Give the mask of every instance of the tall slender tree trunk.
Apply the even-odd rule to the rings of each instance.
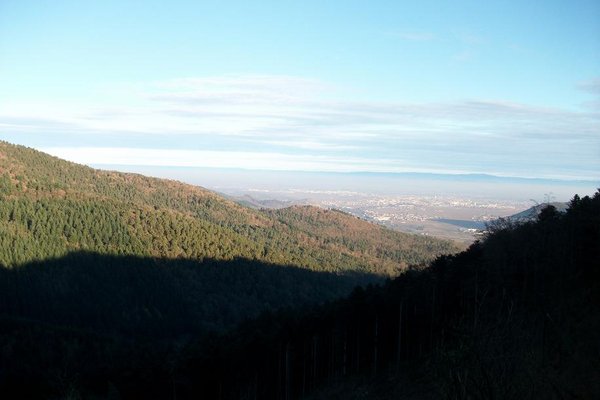
[[[334,329],[332,329],[331,334],[331,340],[330,365],[330,376],[332,380],[335,379],[335,333]]]
[[[282,344],[280,343],[278,344],[277,363],[278,367],[277,368],[277,399],[281,399],[283,397],[282,392],[283,392],[283,388],[282,381],[285,379],[282,365],[283,363]]]
[[[356,372],[359,372],[360,370],[360,328],[357,327],[356,346]]]
[[[434,349],[433,348],[433,333],[435,316],[436,296],[436,286],[434,282],[434,284],[432,296],[431,319],[430,324],[430,350]]]
[[[344,334],[343,351],[343,372],[342,370],[343,376],[346,376],[347,372],[347,331],[346,329]]]
[[[373,360],[373,375],[377,375],[378,354],[378,326],[379,322],[378,317],[377,315],[375,319],[374,332],[374,339]]]
[[[401,360],[402,354],[402,327],[403,329],[402,323],[403,311],[404,299],[402,299],[399,306],[398,330],[397,342],[397,346],[396,363],[397,369],[399,372]]]
[[[291,371],[291,354],[290,343],[286,343],[285,354],[285,375],[284,388],[285,400],[289,400],[290,398],[290,393]]]
[[[312,388],[316,387],[317,378],[318,366],[318,337],[314,335],[313,340],[313,377]]]
[[[258,399],[258,372],[255,372],[253,394],[253,399],[256,400]]]
[[[302,397],[304,397],[306,393],[306,387],[307,361],[307,357],[306,344],[303,340],[303,363],[302,384]]]

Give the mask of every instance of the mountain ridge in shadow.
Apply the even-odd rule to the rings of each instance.
[[[142,337],[170,338],[207,331],[225,331],[246,319],[253,318],[266,311],[274,311],[280,308],[319,304],[348,294],[355,286],[382,281],[380,277],[366,273],[352,272],[341,274],[311,271],[303,268],[270,264],[259,261],[239,258],[227,261],[211,259],[198,260],[109,255],[87,252],[73,252],[63,257],[27,263],[15,268],[0,268],[0,316],[13,317],[119,335]]]

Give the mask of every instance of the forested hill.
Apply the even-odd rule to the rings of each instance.
[[[229,260],[240,258],[330,272],[359,271],[383,276],[396,274],[408,264],[424,264],[440,254],[454,252],[458,249],[453,243],[433,238],[408,235],[372,225],[347,214],[310,208],[292,208],[273,212],[249,209],[202,188],[174,181],[147,177],[141,175],[99,170],[65,161],[26,147],[0,142],[0,264],[10,267],[36,260],[61,257],[72,251],[83,251],[114,255],[131,255],[147,257]],[[344,235],[340,235],[340,227],[344,228]]]
[[[293,310],[249,322],[233,332],[209,343],[201,342],[187,348],[171,378],[176,383],[177,398],[266,399],[375,399],[599,399],[600,395],[598,334],[600,327],[600,190],[592,197],[574,197],[563,214],[552,206],[543,209],[535,221],[517,223],[507,220],[494,226],[484,239],[457,255],[440,257],[426,268],[414,268],[381,286],[358,288],[348,298],[309,310]],[[164,371],[163,379],[166,383],[170,372]],[[147,386],[140,384],[141,394]]]
[[[280,309],[221,333],[207,333],[206,324],[227,324],[240,318],[235,313],[255,315],[268,304],[293,305],[341,285],[352,284],[352,276],[265,264],[250,260],[216,261],[165,260],[152,258],[75,253],[59,259],[0,269],[0,392],[7,398],[48,399],[245,399],[286,400],[305,399],[595,399],[600,398],[598,335],[600,324],[600,190],[592,197],[574,197],[564,214],[551,207],[543,210],[536,221],[517,223],[507,220],[494,226],[487,236],[460,254],[439,257],[427,267],[411,269],[384,284],[355,289],[349,297],[317,306]],[[295,229],[320,216],[301,208]]]

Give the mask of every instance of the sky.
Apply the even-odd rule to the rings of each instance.
[[[70,160],[97,166],[207,168],[325,172],[412,172],[442,174],[487,174],[510,177],[600,181],[600,1],[284,1],[121,1],[0,0],[0,139],[33,147]]]

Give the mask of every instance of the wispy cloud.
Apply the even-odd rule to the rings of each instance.
[[[496,100],[478,99],[439,103],[374,102],[346,100],[333,86],[315,80],[283,76],[227,76],[219,77],[180,79],[143,85],[130,92],[131,98],[126,105],[105,107],[99,104],[63,106],[58,111],[52,106],[22,105],[0,111],[0,129],[9,134],[52,135],[55,139],[54,153],[78,161],[99,164],[127,164],[127,159],[148,165],[187,164],[195,160],[205,166],[281,169],[335,170],[430,171],[444,172],[449,171],[499,173],[517,176],[591,178],[600,170],[600,117],[597,113],[535,106]],[[205,153],[141,153],[134,157],[133,148],[151,146],[175,151],[195,149]],[[86,136],[106,138],[102,146],[113,150],[94,150]],[[119,150],[126,141],[128,151]],[[584,88],[596,88],[594,82]],[[115,159],[117,154],[123,154],[123,159]]]
[[[592,79],[581,82],[577,85],[579,89],[592,94],[596,95],[600,95],[600,77],[599,77]]]
[[[578,89],[582,91],[592,95],[592,100],[586,101],[581,105],[594,113],[600,118],[600,76],[595,78],[591,79],[580,82],[577,86]]]
[[[262,143],[279,147],[286,147],[295,149],[308,150],[321,151],[325,150],[330,151],[343,151],[360,149],[359,146],[339,144],[340,143],[328,143],[320,141],[312,140],[261,140],[260,142]]]
[[[405,172],[413,170],[398,165],[397,160],[375,159],[360,157],[337,157],[302,154],[298,155],[273,152],[247,151],[174,150],[166,149],[146,149],[103,147],[49,147],[41,149],[50,154],[76,162],[97,165],[159,166],[222,168],[224,163],[230,168],[267,170],[298,171],[349,172],[383,171],[390,172]],[[433,172],[423,168],[422,172]]]

